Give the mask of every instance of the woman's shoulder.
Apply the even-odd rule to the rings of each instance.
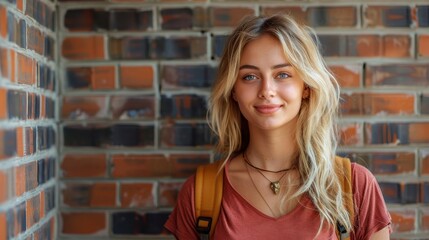
[[[352,179],[355,181],[363,182],[361,181],[370,182],[376,181],[376,180],[373,174],[365,167],[357,163],[353,162],[351,164],[352,175]]]

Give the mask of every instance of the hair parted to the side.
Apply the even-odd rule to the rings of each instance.
[[[269,34],[277,39],[283,47],[286,58],[295,69],[299,76],[310,89],[310,96],[303,100],[299,114],[296,132],[296,138],[299,149],[299,159],[298,166],[302,184],[294,195],[294,197],[300,196],[305,193],[309,194],[322,219],[319,231],[325,226],[336,226],[337,220],[350,231],[352,226],[348,213],[343,204],[340,184],[334,172],[334,160],[337,147],[337,137],[336,124],[339,102],[339,88],[337,82],[328,69],[318,49],[317,38],[312,29],[297,23],[291,17],[283,15],[276,15],[267,17],[246,17],[232,33],[225,46],[219,65],[217,78],[213,86],[209,106],[208,120],[211,128],[217,136],[217,151],[227,159],[240,153],[247,148],[249,141],[249,133],[247,121],[241,114],[238,105],[232,96],[232,90],[238,75],[241,54],[246,44],[264,34]]]

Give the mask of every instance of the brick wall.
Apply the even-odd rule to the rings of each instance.
[[[9,0],[0,2],[0,239],[54,239],[57,219],[56,194],[56,168],[58,157],[56,140],[57,124],[55,118],[55,108],[57,100],[56,82],[55,47],[56,42],[54,18],[55,12],[55,6],[53,2],[46,0]]]
[[[254,15],[288,12],[316,29],[323,47],[323,53],[342,86],[341,153],[368,167],[378,178],[393,218],[394,239],[419,239],[429,232],[429,4],[422,1],[271,1],[267,3],[255,1],[152,1],[111,0],[86,3],[74,1],[59,1],[60,11],[59,38],[61,42],[61,123],[62,155],[60,177],[60,236],[81,235],[104,238],[119,236],[142,236],[163,235],[162,225],[175,203],[177,193],[184,179],[192,173],[197,165],[211,161],[209,130],[205,124],[205,104],[227,34],[245,13]]]
[[[227,34],[243,15],[287,12],[316,29],[322,44],[322,52],[342,85],[341,128],[342,134],[340,154],[347,155],[370,169],[379,181],[393,219],[394,239],[424,239],[429,231],[429,4],[425,1],[346,1],[248,1],[100,0],[96,1],[0,0],[0,208],[0,239],[49,239],[57,230],[59,239],[112,239],[116,237],[147,238],[160,235],[166,236],[161,227],[173,207],[181,184],[199,165],[213,160],[209,131],[205,123],[205,104]],[[59,201],[58,228],[56,221],[56,195]],[[60,144],[57,158],[56,138]],[[55,181],[57,164],[59,181]],[[56,51],[61,56],[54,62]],[[55,107],[60,105],[57,119]],[[56,13],[58,17],[57,25],[53,20]]]

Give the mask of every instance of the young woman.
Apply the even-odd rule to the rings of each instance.
[[[248,17],[234,30],[227,43],[219,67],[218,77],[213,89],[209,108],[210,125],[218,138],[217,151],[224,155],[224,180],[222,204],[213,239],[337,239],[335,231],[337,221],[351,232],[351,239],[389,239],[390,227],[390,218],[377,182],[368,170],[356,164],[352,164],[352,185],[355,216],[353,223],[349,220],[349,215],[343,204],[339,181],[333,169],[337,144],[335,127],[339,100],[338,84],[328,70],[319,52],[310,29],[297,24],[291,17],[277,15],[269,17]],[[179,195],[177,206],[164,226],[178,239],[199,239],[195,229],[194,192],[194,175],[186,181]]]

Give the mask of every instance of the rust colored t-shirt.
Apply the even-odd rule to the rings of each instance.
[[[300,203],[290,212],[278,218],[273,218],[262,213],[246,201],[231,185],[228,178],[228,171],[225,169],[224,180],[224,190],[221,210],[213,238],[217,240],[266,240],[289,239],[337,239],[334,228],[323,229],[316,237],[320,223],[320,218],[309,196],[304,196],[300,199]],[[355,226],[351,236],[351,240],[368,240],[372,234],[390,225],[391,220],[378,185],[373,175],[365,168],[352,162],[353,191],[355,212]],[[179,195],[176,207],[165,224],[165,228],[171,232],[177,239],[184,240],[200,239],[195,229],[194,192],[194,186],[195,176],[192,176],[185,182]]]

